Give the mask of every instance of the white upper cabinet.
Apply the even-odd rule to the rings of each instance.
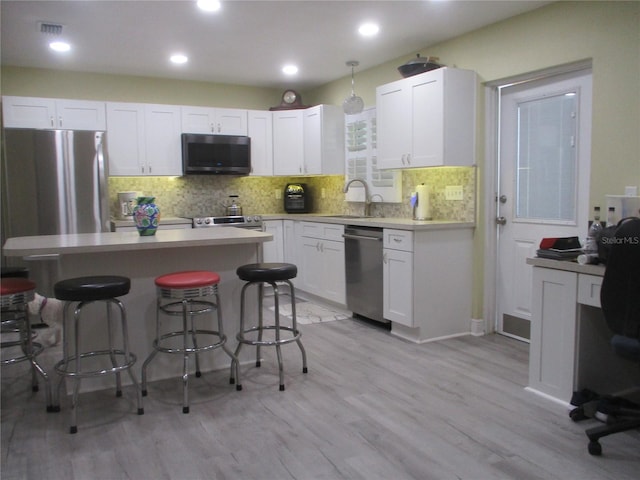
[[[169,105],[150,105],[146,104],[145,109],[146,175],[160,175],[179,176],[183,174],[180,129],[180,107]]]
[[[273,111],[273,171],[274,175],[303,175],[304,140],[303,117],[303,110]]]
[[[319,105],[305,109],[278,111],[273,112],[273,131],[274,175],[344,174],[344,116],[340,107],[329,105]]]
[[[146,157],[144,135],[144,105],[129,103],[107,103],[107,139],[109,166],[109,176],[137,176],[142,175],[142,168]]]
[[[377,87],[376,91],[378,138],[378,167],[382,169],[409,168],[437,166],[466,166],[475,164],[476,73],[472,71],[445,67]]]
[[[63,129],[76,130],[95,130],[104,131],[106,127],[105,102],[28,97],[4,96],[3,101],[3,111],[4,127],[9,128]]]
[[[248,134],[251,140],[251,175],[269,176],[273,175],[273,134],[272,111],[248,110]]]
[[[144,176],[148,175],[167,176],[182,176],[182,168],[180,134],[180,106],[125,103],[108,103],[107,107],[109,172],[110,176]]]
[[[183,106],[181,110],[182,118],[182,133],[216,134],[229,135],[237,135],[246,136],[248,133],[248,123],[247,110],[218,108]]]
[[[304,174],[344,174],[344,114],[341,108],[333,105],[319,105],[304,110],[303,117],[304,143]]]

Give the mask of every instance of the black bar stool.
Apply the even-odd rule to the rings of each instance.
[[[10,352],[2,358],[2,365],[10,365],[26,361],[30,361],[32,376],[32,391],[36,393],[39,389],[37,376],[38,374],[43,378],[45,385],[46,406],[47,412],[59,411],[59,407],[53,404],[50,382],[47,374],[35,358],[44,350],[42,344],[34,342],[28,310],[28,302],[34,299],[36,284],[22,276],[21,270],[16,277],[5,276],[0,279],[1,327],[2,336],[18,335],[16,340],[5,340],[1,342],[1,349]],[[3,269],[3,274],[7,273]]]
[[[75,381],[71,407],[71,420],[70,433],[77,433],[77,403],[81,378],[93,377],[111,374],[116,375],[116,396],[122,396],[121,371],[127,371],[136,389],[139,416],[144,413],[140,388],[132,369],[137,357],[130,351],[129,346],[126,312],[122,303],[116,298],[128,294],[130,289],[130,279],[122,276],[90,276],[69,279],[57,282],[54,287],[55,297],[65,302],[63,324],[63,359],[54,366],[60,377],[57,396],[65,376]],[[106,303],[106,311],[108,348],[104,350],[83,351],[80,344],[81,322],[81,310],[90,304],[98,301]],[[112,321],[111,308],[114,304],[120,312],[122,345],[118,348],[115,344],[114,326]],[[83,368],[81,360],[87,358],[98,359],[109,358],[109,365],[103,368],[94,362]],[[69,314],[69,308],[76,303],[73,318]],[[73,330],[73,350],[70,349],[71,334]]]
[[[297,327],[295,303],[295,289],[290,279],[295,278],[297,274],[297,266],[289,263],[256,263],[239,266],[236,272],[239,278],[247,282],[243,287],[241,293],[240,331],[237,335],[238,344],[235,354],[237,359],[243,344],[256,346],[256,368],[261,366],[260,350],[261,346],[275,346],[278,360],[279,372],[279,391],[285,391],[281,345],[296,341],[302,354],[303,366],[303,373],[307,373],[307,362],[305,350],[300,339],[301,334]],[[248,288],[253,285],[258,285],[258,325],[249,328],[245,328],[245,295]],[[278,283],[288,285],[290,293],[292,310],[292,326],[282,326],[280,320]],[[275,305],[274,324],[265,325],[263,321],[263,287],[265,283],[272,286],[274,294]],[[264,339],[264,331],[274,331],[274,339]],[[254,337],[257,332],[257,338],[247,338],[247,334]],[[233,377],[233,367],[231,373]]]
[[[29,278],[29,270],[25,267],[0,267],[0,278]]]
[[[232,374],[229,383],[234,384],[237,377],[236,390],[242,390],[238,374],[238,362],[234,354],[226,345],[227,338],[223,331],[223,325],[218,287],[221,278],[216,272],[202,271],[184,271],[161,275],[154,280],[157,290],[156,323],[156,338],[153,343],[153,350],[144,363],[142,369],[142,393],[147,396],[147,367],[158,352],[183,355],[183,413],[189,413],[188,383],[189,357],[195,355],[196,377],[201,377],[198,353],[219,348],[223,349],[232,360]],[[182,329],[161,334],[160,313],[182,317]],[[216,311],[217,324],[211,329],[197,329],[193,317]],[[175,337],[182,338],[181,346],[170,340]],[[206,300],[207,297],[214,297],[214,301]],[[202,339],[207,339],[206,343],[202,343]]]

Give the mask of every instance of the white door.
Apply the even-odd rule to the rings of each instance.
[[[500,97],[500,133],[497,199],[496,203],[497,247],[496,324],[498,332],[523,339],[530,339],[532,267],[526,264],[526,258],[535,256],[541,239],[545,237],[585,237],[589,218],[589,192],[591,125],[591,71],[582,71],[523,83],[501,89]]]

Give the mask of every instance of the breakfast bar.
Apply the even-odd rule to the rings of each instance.
[[[156,294],[154,278],[165,273],[183,270],[209,270],[217,272],[221,278],[219,286],[224,326],[231,348],[235,346],[235,337],[238,327],[240,290],[243,284],[237,277],[235,271],[238,266],[261,260],[261,243],[272,240],[272,234],[253,230],[234,228],[214,229],[178,229],[158,230],[154,236],[141,236],[136,232],[118,232],[37,236],[9,238],[2,249],[6,257],[21,257],[32,261],[32,270],[49,269],[48,275],[54,281],[73,277],[95,275],[121,275],[131,278],[131,291],[121,299],[127,311],[131,348],[138,360],[135,367],[138,373],[144,360],[150,352],[155,332],[155,314]],[[158,358],[149,372],[149,381],[181,376],[181,364],[163,356]],[[223,352],[217,351],[212,355],[203,356],[201,368],[205,371],[227,367],[230,361]],[[97,379],[82,385],[85,391],[109,387],[110,380]],[[96,340],[89,334],[83,340],[90,348]],[[92,332],[88,325],[83,331]],[[249,307],[257,302],[248,302]],[[103,315],[102,309],[97,315]]]

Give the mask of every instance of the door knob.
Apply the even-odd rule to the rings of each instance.
[[[505,225],[507,222],[506,218],[502,216],[496,218],[496,224],[501,225]]]
[[[505,204],[507,201],[507,196],[505,195],[501,195],[499,198],[500,203]]]

